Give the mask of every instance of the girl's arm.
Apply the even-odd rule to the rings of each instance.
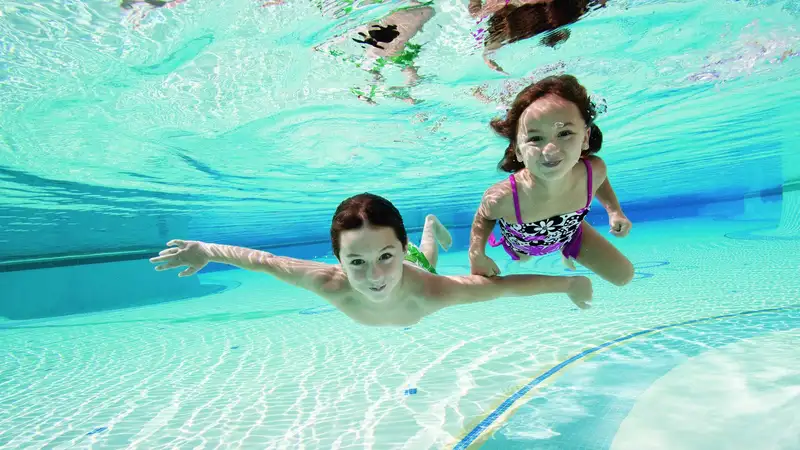
[[[193,275],[211,262],[232,265],[247,270],[267,273],[289,284],[321,294],[331,294],[341,290],[345,285],[336,282],[339,271],[336,266],[322,263],[279,256],[267,252],[241,247],[193,241],[172,240],[167,245],[171,247],[160,252],[160,256],[150,259],[151,263],[160,264],[155,270],[161,271],[184,266],[189,268],[179,273],[180,277]]]
[[[485,248],[489,237],[496,224],[496,220],[488,218],[483,210],[483,204],[476,213],[473,221],[470,234],[469,257],[472,258],[476,256],[485,256]]]
[[[500,212],[500,205],[504,194],[499,185],[495,185],[487,190],[484,194],[474,217],[470,233],[469,258],[473,265],[481,259],[486,257],[485,252],[485,248],[489,238],[495,226],[497,219],[503,215]]]
[[[622,212],[622,208],[612,187],[607,177],[597,190],[595,195],[609,215]]]
[[[593,175],[597,177],[595,183],[600,183],[595,192],[595,196],[607,212],[609,219],[612,234],[622,237],[627,235],[632,227],[630,220],[625,215],[614,190],[607,176],[607,168],[603,160],[596,156],[591,156],[589,160],[592,166]]]
[[[500,274],[500,270],[495,263],[486,254],[486,244],[493,230],[498,218],[503,216],[501,211],[503,201],[505,194],[501,184],[497,184],[486,190],[473,220],[470,232],[469,251],[469,257],[470,269],[473,275],[493,276]]]
[[[598,157],[593,155],[588,158],[592,167],[593,175],[593,187],[595,190],[594,195],[610,215],[614,213],[623,211],[621,206],[611,185],[607,175],[607,167],[604,161]]]

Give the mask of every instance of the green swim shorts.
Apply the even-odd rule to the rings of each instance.
[[[436,270],[430,263],[426,257],[415,244],[409,242],[407,245],[407,253],[405,257],[405,260],[433,274],[437,274]]]
[[[391,57],[377,57],[371,71],[378,72],[382,71],[385,66],[390,63],[397,65],[402,69],[413,67],[414,61],[421,51],[423,45],[411,43],[406,43],[406,44],[401,54]]]

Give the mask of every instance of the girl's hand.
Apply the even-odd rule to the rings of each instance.
[[[620,211],[618,212],[614,212],[609,214],[610,230],[611,234],[617,237],[624,237],[628,235],[632,227],[632,223],[625,215],[625,214]]]
[[[160,271],[176,268],[183,266],[188,266],[188,268],[179,273],[179,277],[191,276],[199,271],[208,264],[210,259],[207,244],[197,241],[191,241],[173,240],[167,243],[168,248],[160,252],[158,257],[151,258],[150,262],[155,264],[164,263],[155,267],[155,270]]]
[[[471,271],[472,275],[479,275],[487,277],[492,277],[500,274],[500,270],[494,261],[486,255],[476,255],[470,259]]]

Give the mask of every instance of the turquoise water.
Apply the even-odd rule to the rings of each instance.
[[[596,279],[596,298],[592,310],[582,312],[561,296],[507,299],[443,311],[410,328],[360,327],[316,297],[260,275],[237,270],[210,272],[179,282],[190,293],[196,282],[214,292],[191,299],[171,298],[165,288],[158,304],[57,317],[5,322],[2,332],[4,354],[0,416],[3,443],[10,447],[184,448],[228,446],[248,448],[467,448],[459,443],[495,448],[628,448],[644,439],[626,424],[635,420],[634,430],[661,431],[671,417],[691,416],[693,421],[668,428],[672,440],[654,448],[710,448],[728,423],[728,435],[744,429],[752,440],[787,443],[763,448],[794,448],[798,373],[795,355],[800,327],[800,286],[796,281],[797,265],[780,256],[800,252],[798,240],[752,240],[752,232],[769,224],[709,216],[639,224],[635,237],[618,243],[635,264],[637,275],[630,285],[620,289]],[[143,301],[137,290],[113,291],[104,280],[143,279],[151,271],[147,260],[90,266],[84,269],[110,297],[134,304]],[[730,389],[708,399],[673,388],[651,393],[656,383],[672,374],[691,386],[704,385],[710,373],[730,383]],[[760,346],[723,364],[696,363],[687,376],[685,367],[705,355],[759,339],[776,339],[789,332],[782,345]],[[466,253],[458,250],[441,256],[440,269],[443,274],[463,273]],[[510,272],[564,273],[556,257],[523,267],[508,266]],[[67,283],[67,268],[45,269],[52,282]],[[770,386],[772,392],[755,391],[749,375]],[[723,409],[732,421],[710,428]],[[660,411],[654,419],[634,412],[642,408]],[[28,274],[27,286],[35,285],[35,271],[19,271],[16,275]],[[746,356],[772,357],[769,366]],[[485,434],[475,434],[482,422],[491,425]],[[506,402],[512,402],[499,417],[491,417]],[[666,397],[674,401],[666,409],[657,402]],[[169,282],[152,276],[150,284]],[[758,425],[742,429],[740,421]],[[764,369],[775,375],[764,380]]]
[[[351,87],[367,88],[374,80],[347,58],[360,56],[358,45],[337,36],[400,5],[360,5],[346,14],[336,2],[296,2],[262,8],[258,0],[188,1],[167,9],[122,11],[113,1],[70,1],[46,3],[3,1],[0,14],[0,446],[11,448],[557,448],[562,449],[693,448],[797,448],[798,327],[800,323],[800,170],[798,2],[790,1],[612,1],[570,26],[571,38],[553,50],[532,39],[503,48],[496,57],[509,76],[486,69],[472,34],[479,28],[461,1],[436,1],[434,15],[414,40],[425,45],[418,59],[420,82],[409,90],[415,105],[390,96],[405,82],[397,68],[387,68],[372,105],[355,99]],[[599,121],[610,178],[635,231],[625,239],[610,238],[636,265],[633,283],[620,289],[595,278],[595,307],[581,312],[560,296],[503,300],[442,311],[407,329],[360,327],[314,296],[261,275],[213,266],[191,279],[153,271],[147,259],[174,237],[267,248],[274,253],[332,261],[326,235],[331,214],[341,199],[368,189],[397,203],[410,229],[418,231],[425,213],[436,213],[454,234],[454,249],[440,258],[441,274],[466,273],[467,228],[483,190],[504,175],[493,170],[504,146],[486,126],[510,96],[531,80],[555,73],[574,73],[608,108]],[[495,248],[490,253],[506,273],[565,273],[556,257],[513,265]],[[597,203],[588,220],[604,232],[608,218]]]

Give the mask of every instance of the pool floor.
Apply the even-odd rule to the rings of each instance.
[[[203,284],[229,286],[224,291],[199,298],[89,314],[0,324],[0,446],[15,448],[323,448],[425,449],[429,448],[546,449],[710,448],[710,442],[725,442],[725,448],[751,448],[758,435],[759,448],[798,448],[797,436],[778,431],[796,429],[800,377],[795,355],[800,333],[800,280],[797,266],[785,256],[800,254],[800,239],[767,237],[770,224],[730,218],[639,223],[628,239],[609,238],[633,260],[637,272],[632,284],[619,289],[596,278],[594,308],[581,312],[562,296],[506,299],[445,310],[410,328],[373,328],[357,325],[315,297],[262,275],[236,270],[198,275]],[[505,273],[566,273],[557,258],[544,258],[517,267],[495,249],[491,253]],[[442,254],[439,269],[442,274],[466,273],[468,261],[464,251]],[[148,261],[141,261],[140,270],[153,270]]]

